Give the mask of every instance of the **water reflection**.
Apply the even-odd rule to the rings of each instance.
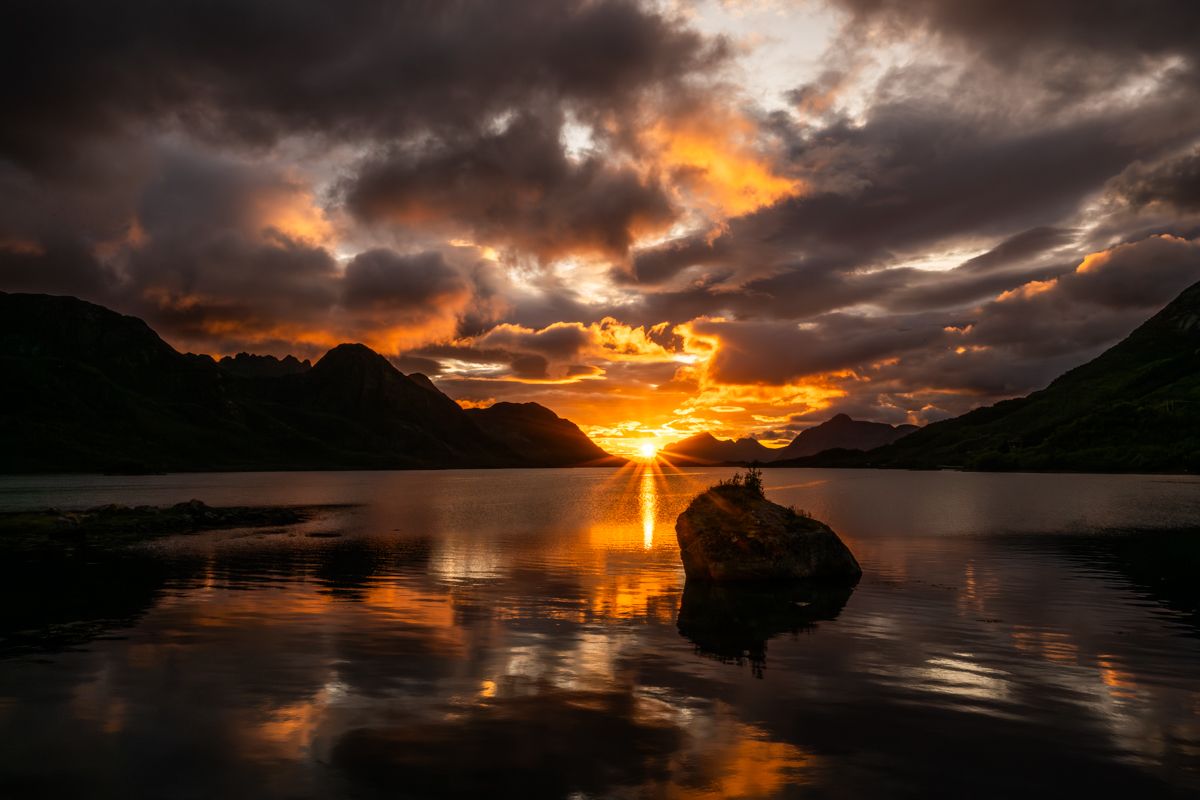
[[[689,580],[685,586],[677,618],[678,631],[693,643],[699,652],[720,660],[739,664],[748,661],[754,674],[761,678],[766,664],[767,641],[785,633],[795,634],[814,628],[818,622],[835,620],[852,593],[852,588],[837,588],[803,583],[759,586],[719,585]]]
[[[853,594],[800,587],[751,591],[684,584],[671,525],[694,492],[724,473],[660,467],[640,470],[320,476],[241,477],[222,491],[280,497],[339,489],[335,500],[372,502],[287,532],[238,531],[168,539],[132,553],[72,550],[0,561],[4,649],[0,669],[0,791],[5,796],[448,796],[452,795],[713,797],[957,795],[1005,797],[1020,793],[1168,795],[1200,790],[1200,641],[1188,590],[1169,576],[1187,574],[1188,534],[987,533],[979,521],[1035,485],[998,476],[992,488],[951,475],[900,476],[896,487],[869,473],[768,473],[772,496],[826,517],[852,542],[866,573]],[[1200,485],[1146,483],[1127,511],[1109,505],[1116,529],[1143,504],[1178,508],[1185,523]],[[1037,484],[1050,494],[1069,488],[1087,501],[1113,487],[1042,475]],[[1029,495],[1026,509],[1050,504],[1042,495]],[[923,498],[936,498],[942,517],[926,509]],[[222,484],[220,476],[194,476],[209,487]]]
[[[640,503],[643,533],[643,547],[648,550],[654,546],[654,539],[657,505],[656,501],[657,491],[653,467],[646,466],[641,471],[639,498]]]

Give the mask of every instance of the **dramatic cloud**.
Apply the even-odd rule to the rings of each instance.
[[[726,436],[754,435],[775,442],[838,411],[893,422],[924,422],[1034,389],[1113,344],[1200,275],[1200,6],[1183,0],[1060,2],[842,0],[738,8],[628,0],[182,2],[123,0],[97,5],[53,1],[12,5],[0,30],[0,103],[0,290],[71,293],[144,317],[179,348],[222,354],[242,350],[313,357],[338,341],[361,340],[470,405],[505,399],[542,401],[618,451],[707,429]]]
[[[1137,208],[1161,204],[1181,212],[1200,212],[1200,149],[1194,149],[1180,156],[1149,165],[1138,163],[1134,164],[1114,181],[1113,190],[1120,198]]]
[[[1111,62],[1151,55],[1174,54],[1194,59],[1200,42],[1197,26],[1200,21],[1200,10],[1187,0],[1152,0],[1130,4],[1121,0],[1057,0],[1053,3],[982,0],[964,4],[955,0],[832,0],[855,15],[855,23],[876,22],[897,38],[911,34],[914,25],[969,45],[1002,62],[1017,63],[1031,54],[1050,53],[1062,62],[1096,54]]]
[[[484,241],[509,245],[550,258],[576,252],[591,252],[618,257],[624,254],[638,235],[664,230],[675,218],[666,189],[629,167],[613,166],[597,155],[574,161],[559,147],[563,121],[557,113],[552,120],[524,113],[508,122],[501,130],[476,133],[463,139],[395,148],[364,163],[346,190],[349,208],[368,222],[384,221],[414,226],[442,226],[449,236],[466,235]]]
[[[53,1],[17,3],[6,15],[3,54],[7,74],[37,76],[34,80],[6,81],[3,98],[9,121],[0,137],[0,151],[41,166],[56,158],[59,147],[94,134],[130,134],[148,122],[182,121],[207,136],[261,143],[302,131],[332,136],[390,138],[429,130],[474,128],[501,113],[549,100],[591,111],[620,111],[646,87],[670,84],[723,58],[725,47],[625,0],[517,0],[500,4],[477,0],[451,3],[302,0],[287,3],[187,2],[168,5],[144,0],[118,0],[100,7]]]
[[[385,249],[376,249],[357,254],[346,267],[344,279],[344,304],[349,308],[366,308],[394,313],[402,317],[407,314],[422,313],[446,304],[452,305],[462,303],[470,297],[470,287],[462,276],[449,266],[440,253],[432,252],[403,256]]]

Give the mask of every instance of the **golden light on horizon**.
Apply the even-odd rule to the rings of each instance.
[[[646,460],[651,460],[655,458],[659,449],[653,442],[647,441],[640,444],[638,448],[638,452],[641,457]]]

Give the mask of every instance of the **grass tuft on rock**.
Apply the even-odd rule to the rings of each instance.
[[[711,488],[718,490],[735,490],[742,491],[757,497],[765,497],[765,493],[762,478],[762,470],[754,467],[749,467],[745,473],[738,472],[728,479],[721,480]]]

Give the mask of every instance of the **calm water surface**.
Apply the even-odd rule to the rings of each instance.
[[[5,563],[0,639],[0,797],[76,797],[841,797],[1190,796],[1200,792],[1200,616],[1197,612],[1200,481],[1194,478],[781,470],[767,472],[768,497],[828,520],[857,554],[866,575],[854,591],[755,593],[685,588],[672,522],[694,493],[730,471],[655,469],[211,474],[140,477],[0,477],[0,509],[171,503],[198,497],[211,505],[352,503],[291,529],[217,532],[161,539],[120,557],[82,550],[50,563]]]

